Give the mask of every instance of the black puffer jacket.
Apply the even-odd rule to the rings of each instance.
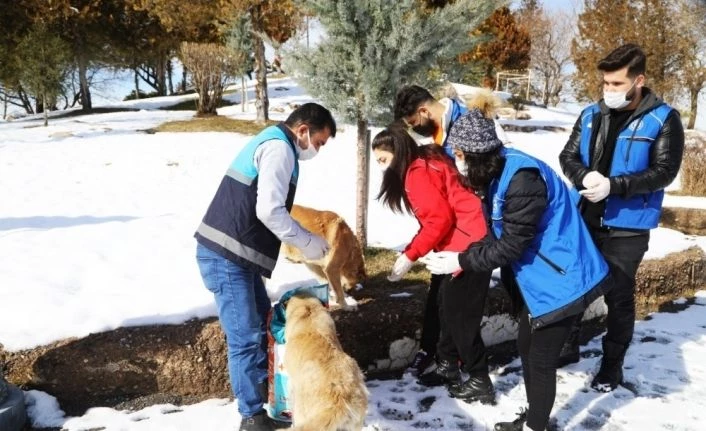
[[[651,147],[650,152],[650,164],[649,168],[639,173],[610,177],[610,194],[617,194],[626,199],[636,194],[650,193],[664,188],[672,182],[678,173],[681,163],[684,144],[684,135],[683,126],[678,112],[674,110],[669,114],[659,135]],[[586,174],[597,169],[597,164],[604,149],[604,143],[610,119],[610,110],[601,100],[599,104],[601,111],[601,115],[595,115],[593,119],[590,152],[590,166],[585,166],[582,161],[580,153],[581,129],[581,117],[576,121],[571,135],[564,149],[560,154],[559,159],[563,172],[578,189],[583,189],[582,181]],[[647,88],[643,88],[643,98],[635,111],[626,122],[627,125],[634,119],[647,114],[654,108],[664,102]]]
[[[537,232],[537,226],[547,207],[547,190],[546,185],[536,169],[521,169],[516,172],[509,183],[504,204],[502,234],[499,240],[489,235],[483,241],[475,243],[465,252],[459,255],[459,263],[464,270],[479,272],[492,270],[509,264],[519,259],[526,248],[530,246]]]

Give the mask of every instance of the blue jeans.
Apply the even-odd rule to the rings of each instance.
[[[267,347],[266,326],[267,316],[271,306],[264,284],[260,275],[227,259],[198,243],[196,256],[202,278],[207,289],[214,294],[221,326],[226,336],[230,382],[234,394],[237,399],[239,411],[243,417],[250,417],[262,411],[264,401],[258,388],[267,378]]]

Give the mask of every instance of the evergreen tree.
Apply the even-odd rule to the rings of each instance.
[[[480,24],[498,4],[494,1],[458,0],[442,8],[426,11],[414,0],[389,1],[385,0],[309,0],[304,3],[318,18],[325,30],[326,37],[316,46],[309,49],[301,45],[287,53],[296,80],[312,94],[339,114],[343,120],[356,125],[358,140],[358,210],[356,227],[357,235],[363,246],[366,242],[365,216],[367,200],[367,175],[369,146],[367,140],[369,123],[383,124],[391,119],[391,110],[396,90],[406,83],[412,82],[431,87],[427,71],[436,60],[452,58],[470,49],[475,42],[468,33]]]
[[[251,66],[251,61],[250,54],[253,50],[252,29],[251,20],[248,15],[242,15],[234,19],[230,29],[226,35],[226,48],[233,59],[233,76],[240,76],[241,80],[241,109],[244,113],[247,100],[247,89],[245,83],[244,74],[248,71]]]
[[[478,29],[474,30],[473,34],[480,37],[487,36],[485,42],[478,44],[474,50],[461,55],[461,63],[474,62],[483,64],[484,72],[482,85],[486,87],[495,87],[495,73],[502,70],[522,70],[529,67],[531,43],[529,32],[524,27],[518,26],[512,13],[508,7],[497,8],[493,13]]]
[[[575,64],[574,85],[577,97],[581,100],[599,100],[602,96],[602,77],[596,68],[599,61],[615,48],[626,43],[634,43],[640,45],[647,57],[647,86],[669,101],[674,98],[679,82],[678,78],[680,57],[678,46],[681,38],[679,27],[675,21],[676,16],[674,2],[670,0],[584,0],[584,8],[578,19],[578,35],[572,42],[571,50],[573,63]]]
[[[61,39],[48,29],[45,25],[37,24],[19,43],[18,50],[23,53],[20,61],[21,71],[20,80],[23,86],[29,90],[42,104],[44,115],[44,126],[48,125],[48,118],[47,113],[62,90],[62,84],[68,72],[71,58],[69,46]]]

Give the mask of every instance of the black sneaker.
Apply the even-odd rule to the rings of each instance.
[[[263,411],[253,416],[249,417],[243,417],[240,426],[239,431],[275,431],[274,421],[268,417],[265,411]]]
[[[418,351],[408,369],[412,375],[416,377],[431,371],[431,368],[434,364],[434,360],[433,355],[429,355],[424,350]]]
[[[495,404],[495,395],[494,388],[488,374],[480,374],[482,375],[472,376],[463,383],[449,386],[449,394],[451,397],[459,399],[465,402],[469,402],[479,401],[484,404]]]
[[[521,408],[517,418],[511,422],[502,422],[494,424],[494,431],[522,431],[525,423],[527,419],[527,409]]]
[[[419,376],[417,382],[422,385],[426,386],[430,386],[452,385],[460,383],[461,377],[460,369],[456,361],[441,360],[437,363],[437,367],[433,371]]]
[[[603,337],[603,355],[600,368],[593,380],[590,386],[595,390],[601,392],[610,392],[616,389],[623,381],[623,362],[627,348],[627,346],[610,341]]]

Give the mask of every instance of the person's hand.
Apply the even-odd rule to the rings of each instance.
[[[604,199],[609,195],[610,191],[610,180],[602,175],[600,179],[597,178],[595,184],[591,187],[587,188],[584,190],[579,191],[580,194],[591,202],[595,203],[600,201]],[[586,181],[584,178],[584,184]]]
[[[300,249],[302,253],[307,259],[312,260],[317,260],[323,258],[329,250],[329,246],[327,242],[321,237],[310,232],[310,239],[308,244]]]
[[[585,175],[582,181],[582,184],[585,189],[590,189],[598,185],[601,181],[605,179],[605,176],[600,173],[596,171],[591,171]]]
[[[411,268],[413,263],[403,252],[397,259],[391,271],[390,275],[388,275],[387,279],[392,282],[399,281]]]
[[[459,252],[443,251],[445,252],[431,253],[421,259],[426,265],[428,270],[433,274],[456,274],[462,271],[462,269],[459,263]]]

